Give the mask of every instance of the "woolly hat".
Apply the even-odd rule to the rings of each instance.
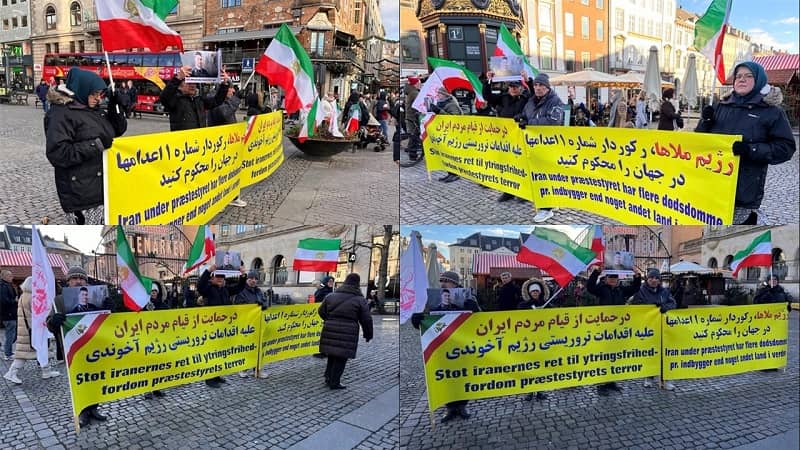
[[[538,83],[543,85],[548,88],[552,87],[550,85],[549,75],[545,73],[541,72],[534,78],[534,83]]]
[[[351,273],[346,276],[346,277],[343,283],[345,285],[356,286],[357,288],[360,284],[360,276],[356,273]]]
[[[74,266],[69,268],[67,275],[67,279],[74,278],[80,278],[86,280],[88,280],[88,276],[86,271],[82,268],[77,266]]]
[[[421,80],[417,77],[408,77],[408,84],[411,85],[416,85]]]
[[[250,270],[247,274],[247,278],[252,278],[257,279],[259,278],[259,274],[257,270]]]
[[[528,292],[535,291],[533,290],[541,292],[542,290],[541,286],[537,283],[531,283],[528,287]]]
[[[88,105],[88,100],[89,94],[99,91],[104,91],[107,87],[104,81],[95,73],[74,67],[69,70],[66,80],[66,88],[73,92],[76,100],[85,105]]]
[[[513,80],[508,83],[509,88],[510,87],[520,87],[522,84],[520,80]]]
[[[325,285],[326,284],[330,281],[334,281],[334,277],[330,276],[326,276],[321,279],[321,284]]]
[[[659,270],[655,268],[650,268],[652,269],[648,269],[647,274],[647,278],[660,278],[660,272]]]
[[[459,276],[456,272],[450,271],[446,271],[440,275],[439,282],[445,281],[449,281],[457,285],[459,284],[460,277]]]

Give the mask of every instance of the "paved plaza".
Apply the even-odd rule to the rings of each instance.
[[[341,153],[328,159],[312,158],[297,150],[289,140],[284,138],[285,161],[271,176],[257,184],[243,189],[241,196],[249,205],[244,208],[229,206],[213,219],[211,223],[221,223],[294,225],[329,223],[358,223],[395,224],[399,222],[398,168],[392,161],[390,147],[382,152],[374,152],[371,144],[368,149]],[[63,223],[64,215],[59,205],[54,183],[53,168],[45,157],[45,139],[43,129],[43,110],[34,108],[32,100],[29,106],[0,104],[0,192],[0,223],[39,223],[43,217],[49,217],[51,224]],[[129,119],[127,136],[169,131],[168,117],[144,114],[142,119]],[[236,116],[241,119],[245,116],[241,110]]]
[[[496,202],[500,192],[463,179],[448,184],[436,180],[445,174],[439,171],[432,172],[430,182],[424,161],[410,167],[401,168],[400,181],[401,203],[400,217],[403,224],[502,224],[506,223],[521,224],[532,224],[535,213],[532,203],[517,199],[501,203]],[[796,151],[791,161],[779,165],[769,166],[762,209],[769,224],[800,223],[800,210],[797,206],[800,189],[800,151]],[[613,220],[584,211],[573,209],[554,210],[554,217],[547,221],[548,224],[615,224]],[[408,155],[402,151],[401,160],[404,164],[408,162]],[[794,135],[798,146],[798,134]]]
[[[564,389],[548,392],[549,397],[542,401],[524,401],[521,395],[471,401],[468,406],[472,418],[465,420],[458,418],[446,424],[440,423],[445,407],[435,411],[436,426],[432,429],[427,401],[420,345],[419,332],[408,323],[400,327],[400,395],[400,448],[409,450],[424,449],[650,449],[765,449],[776,450],[799,448],[800,394],[798,387],[798,314],[795,310],[790,317],[788,369],[784,372],[753,372],[723,377],[677,381],[674,392],[643,387],[642,380],[621,381],[622,392],[600,397],[593,386]]]
[[[326,360],[307,356],[267,365],[268,379],[241,378],[235,374],[226,376],[227,383],[217,390],[199,382],[165,390],[166,397],[147,400],[139,396],[102,405],[99,411],[109,416],[109,421],[99,424],[94,421],[77,436],[74,431],[67,380],[63,365],[57,367],[63,375],[49,380],[41,380],[35,362],[28,362],[19,374],[24,384],[16,386],[0,378],[0,409],[3,419],[0,423],[0,448],[29,449],[74,449],[111,448],[135,450],[157,448],[189,450],[206,449],[284,449],[301,450],[338,449],[398,449],[398,325],[397,316],[375,316],[375,339],[367,343],[360,341],[357,358],[348,362],[342,380],[347,389],[334,391],[324,385],[323,378]],[[7,371],[10,362],[0,361],[0,370]]]

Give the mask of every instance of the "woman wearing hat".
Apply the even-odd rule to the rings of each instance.
[[[671,101],[674,95],[674,89],[668,88],[663,91],[658,127],[659,130],[666,130],[673,131],[677,128],[683,128],[683,120],[678,110],[677,112]]]
[[[658,306],[662,315],[668,311],[676,308],[676,301],[672,296],[669,289],[662,286],[659,269],[652,268],[647,270],[647,278],[640,288],[627,303],[632,304],[648,304]],[[643,386],[648,387],[652,386],[655,377],[647,377]],[[674,383],[666,381],[664,385],[665,389],[670,391],[675,389]]]
[[[753,225],[766,223],[760,208],[763,199],[768,167],[791,160],[796,148],[792,131],[785,112],[781,107],[783,96],[780,90],[767,84],[767,76],[762,66],[751,61],[738,64],[734,70],[733,92],[714,106],[708,106],[703,109],[701,119],[695,131],[725,134],[742,135],[742,140],[734,143],[732,147],[733,154],[740,157],[734,211],[733,224]],[[796,192],[794,199],[791,203],[796,203]]]
[[[74,67],[69,72],[65,84],[49,90],[47,96],[51,106],[44,119],[44,126],[46,138],[46,156],[55,169],[55,184],[60,203],[69,224],[101,224],[103,220],[103,160],[104,150],[110,148],[114,138],[125,133],[127,126],[124,108],[118,107],[117,94],[110,95],[107,112],[99,107],[106,90],[106,84],[97,74]]]
[[[523,301],[519,303],[517,309],[536,309],[544,307],[546,302],[549,297],[549,289],[547,285],[542,279],[536,278],[532,278],[523,283],[521,290]],[[540,391],[535,394],[536,400],[543,400],[547,398],[546,394]],[[525,395],[524,400],[531,401],[535,395],[530,393]]]

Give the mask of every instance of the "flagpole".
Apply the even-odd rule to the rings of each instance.
[[[105,59],[107,65],[110,84],[110,87],[112,94],[115,94],[115,85],[113,79],[112,71],[107,51],[104,51]],[[117,114],[120,114],[119,106],[115,101],[115,110]]]
[[[255,74],[255,70],[254,69],[250,76],[247,80],[243,86],[240,86],[240,89],[243,90],[245,89],[252,79]]]
[[[563,287],[560,287],[548,300],[541,308],[545,308],[563,289]],[[538,307],[537,309],[539,309]]]

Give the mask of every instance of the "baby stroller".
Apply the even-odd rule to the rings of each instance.
[[[385,150],[388,145],[388,141],[383,134],[379,123],[371,113],[367,124],[359,129],[357,133],[360,141],[354,145],[358,148],[366,149],[369,144],[375,144],[374,151],[379,152]]]

